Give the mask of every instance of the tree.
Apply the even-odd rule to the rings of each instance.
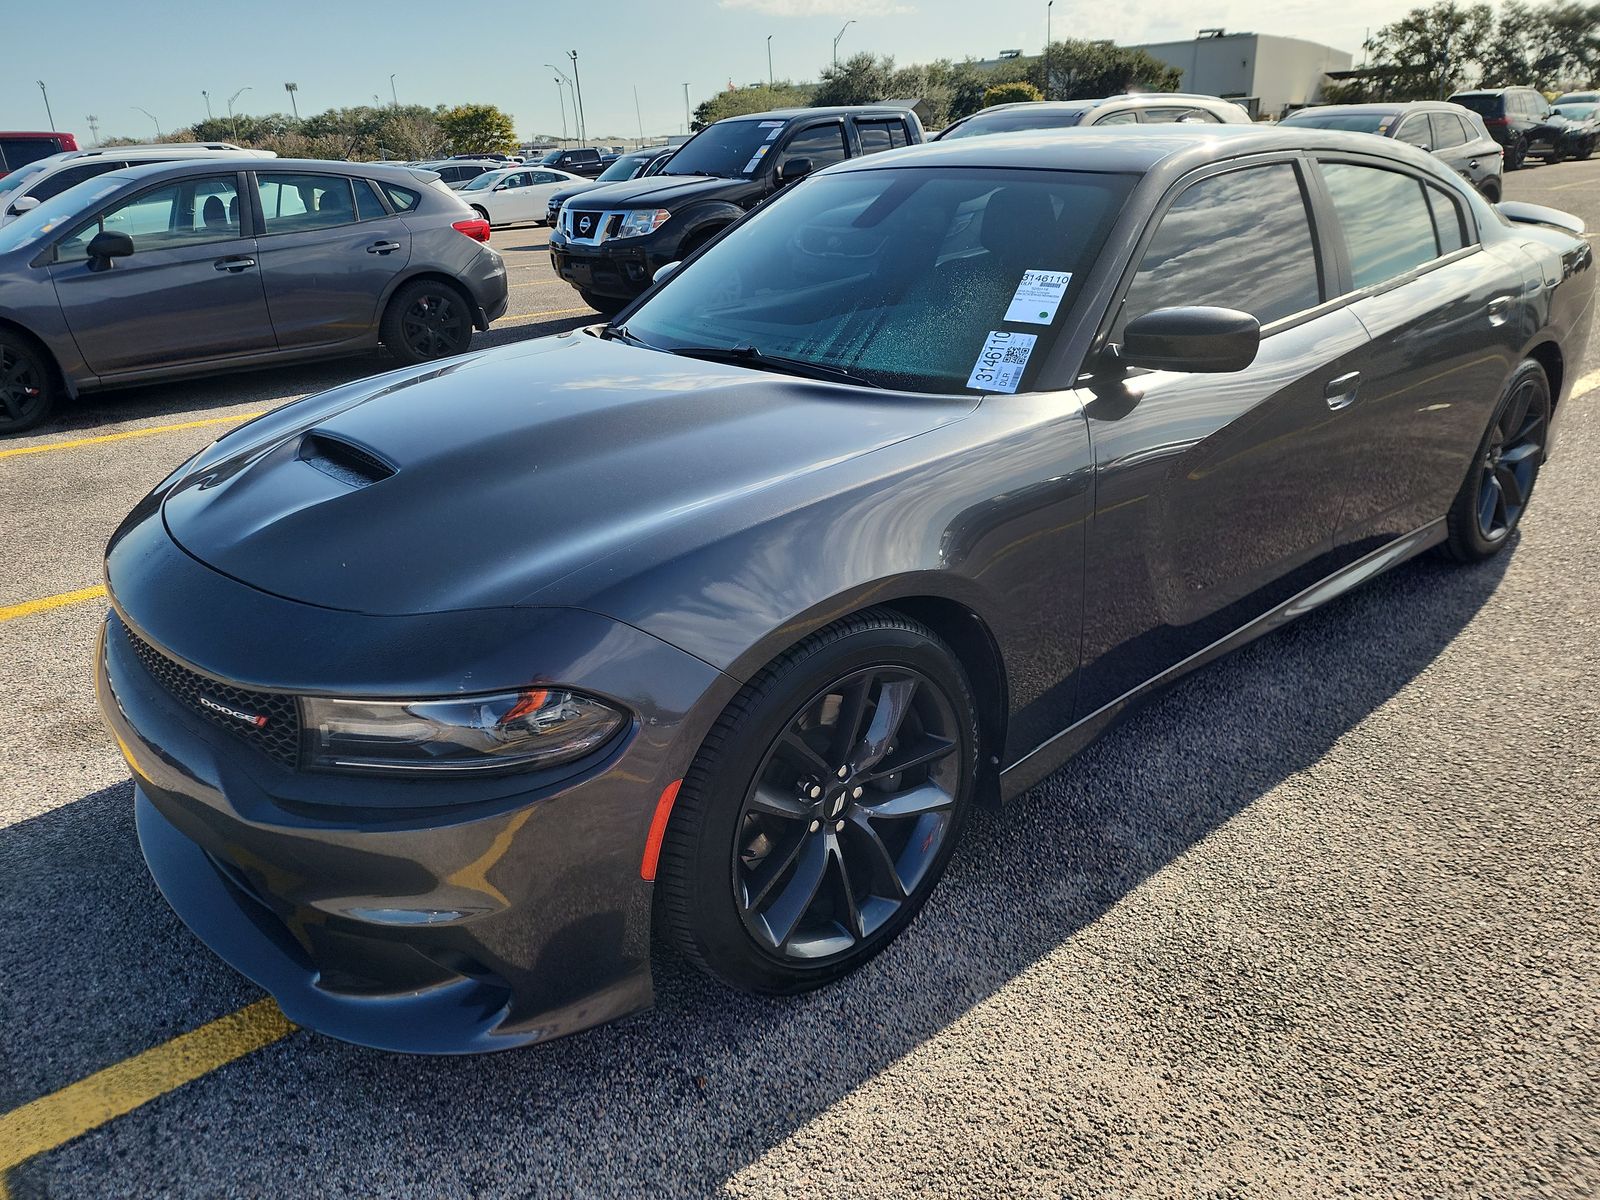
[[[821,81],[812,100],[814,106],[853,105],[874,103],[892,97],[891,81],[894,74],[894,61],[892,57],[879,58],[869,53],[863,52],[854,55],[841,64],[824,68],[821,73]]]
[[[454,153],[503,153],[515,150],[517,144],[514,123],[511,117],[495,106],[486,104],[464,104],[447,110],[438,117],[439,128]]]
[[[1037,101],[1042,98],[1039,89],[1027,81],[998,84],[987,89],[983,97],[983,108],[1003,104]]]
[[[734,89],[718,93],[696,107],[691,124],[691,131],[698,131],[719,120],[787,107],[805,107],[811,103],[812,89],[794,85],[786,81],[780,81],[769,87],[765,85]]]
[[[1080,99],[1100,97],[1135,91],[1175,91],[1181,83],[1182,72],[1143,50],[1117,46],[1109,42],[1070,39],[1051,43],[1046,54],[1028,60],[1025,77],[1048,99]]]

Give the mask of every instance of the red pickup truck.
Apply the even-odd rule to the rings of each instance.
[[[0,131],[0,177],[26,164],[59,152],[80,149],[73,134],[57,132],[10,132]]]

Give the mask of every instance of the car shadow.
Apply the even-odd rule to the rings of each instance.
[[[1147,879],[1287,778],[1319,761],[1330,746],[1425,670],[1498,588],[1510,554],[1470,568],[1421,558],[1188,678],[999,814],[978,812],[930,905],[895,944],[849,980],[807,997],[774,1001],[730,993],[663,952],[656,957],[658,1007],[652,1014],[538,1048],[470,1059],[419,1059],[364,1050],[304,1031],[91,1136],[73,1166],[97,1193],[206,1192],[206,1179],[268,1180],[279,1193],[371,1193],[374,1163],[412,1195],[437,1187],[522,1194],[535,1178],[568,1195],[596,1184],[612,1194],[644,1188],[657,1195],[707,1194],[842,1097],[945,1028],[1100,917]],[[259,995],[192,939],[161,900],[139,860],[127,787],[121,784],[0,832],[0,1055],[2,1111],[248,1002]],[[49,1161],[39,1159],[12,1172],[14,1195],[49,1192]],[[252,1140],[228,1142],[224,1167],[206,1131],[220,1107]],[[578,1114],[583,1138],[546,1136]]]

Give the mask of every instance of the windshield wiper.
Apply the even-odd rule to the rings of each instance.
[[[752,366],[814,379],[845,382],[856,386],[883,389],[882,385],[840,368],[789,357],[765,353],[753,346],[747,344],[730,347],[698,346],[670,348],[669,352],[677,355],[710,361]]]
[[[660,349],[631,333],[626,325],[617,326],[607,323],[600,331],[599,336],[602,340],[620,340],[628,344],[654,350]]]

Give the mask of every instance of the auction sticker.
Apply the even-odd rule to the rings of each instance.
[[[1024,323],[1048,324],[1053,320],[1072,277],[1070,272],[1038,270],[1026,270],[1016,289],[1003,320]]]
[[[993,392],[1012,393],[1017,391],[1024,371],[1037,339],[1037,335],[1004,331],[990,331],[965,387]]]

